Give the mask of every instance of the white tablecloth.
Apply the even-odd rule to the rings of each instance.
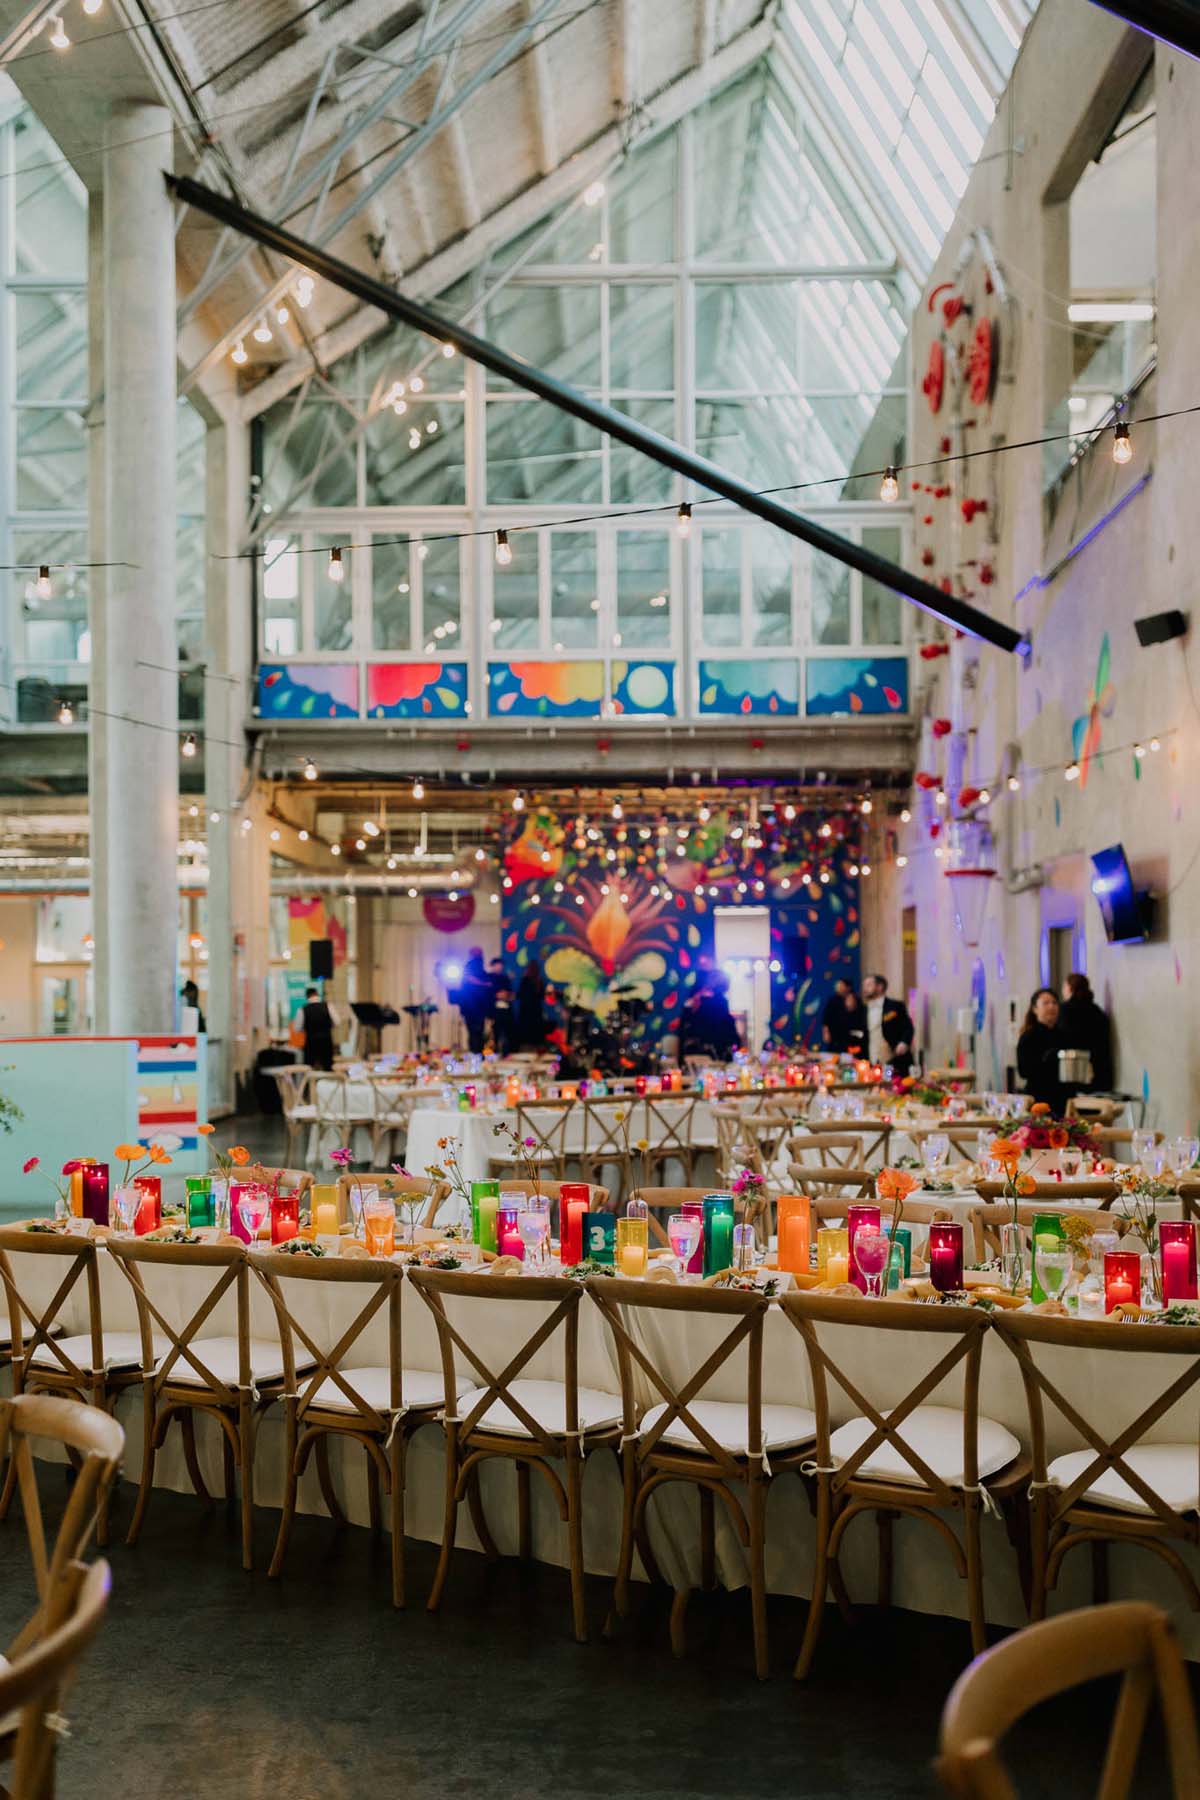
[[[405,1164],[412,1175],[423,1175],[429,1165],[440,1161],[439,1139],[452,1139],[461,1147],[457,1153],[466,1180],[487,1180],[490,1174],[489,1159],[506,1157],[512,1143],[494,1128],[502,1122],[515,1128],[517,1113],[508,1109],[464,1111],[434,1106],[416,1108],[409,1122]],[[644,1103],[634,1098],[612,1101],[613,1108],[625,1107],[629,1114],[629,1138],[632,1145],[644,1137],[652,1144],[664,1142],[664,1122],[674,1122],[670,1097],[655,1098],[655,1112],[648,1113]],[[696,1106],[692,1123],[693,1148],[711,1147],[715,1142],[715,1128],[710,1107],[701,1100]],[[562,1140],[568,1154],[581,1152],[584,1141],[584,1108],[573,1108]],[[683,1118],[686,1102],[679,1102],[678,1115]]]
[[[1175,1358],[1158,1359],[1135,1354],[1039,1354],[1039,1359],[1070,1399],[1110,1437],[1143,1410],[1151,1395],[1181,1372]],[[880,1407],[892,1406],[946,1350],[946,1339],[867,1326],[823,1328],[823,1344],[851,1380]],[[965,1617],[964,1588],[939,1541],[913,1521],[896,1522],[895,1601],[914,1610]],[[781,1480],[772,1494],[768,1532],[767,1582],[773,1591],[804,1595],[808,1590],[813,1543],[811,1514],[799,1482]],[[630,1316],[648,1353],[678,1389],[729,1326],[684,1313],[650,1312]],[[448,1303],[454,1322],[496,1373],[540,1319],[542,1309],[486,1300]],[[613,1573],[619,1539],[620,1485],[615,1458],[602,1453],[589,1461],[585,1482],[585,1556],[589,1571]],[[440,1542],[444,1476],[443,1433],[433,1425],[417,1433],[410,1450],[406,1504],[408,1535]],[[698,1577],[698,1513],[695,1493],[682,1485],[661,1491],[650,1506],[653,1541],[668,1580],[685,1570]],[[1200,1623],[1188,1612],[1168,1572],[1149,1556],[1113,1552],[1112,1597],[1142,1596],[1170,1608],[1192,1656],[1200,1656]],[[810,1405],[812,1392],[801,1341],[781,1312],[768,1316],[764,1363],[764,1401]],[[1017,1365],[996,1334],[988,1334],[983,1358],[982,1411],[1028,1443],[1027,1414]],[[313,1340],[330,1349],[361,1305],[362,1291],[339,1284],[294,1284],[289,1299]],[[984,1517],[986,1617],[995,1624],[1019,1625],[1024,1617],[1011,1547],[1000,1522]],[[580,1381],[616,1393],[615,1357],[598,1309],[586,1298],[580,1314]],[[210,1271],[146,1267],[152,1293],[166,1315],[181,1326],[207,1292]],[[283,1435],[280,1408],[271,1408],[260,1427],[255,1477],[256,1500],[264,1508],[279,1508],[283,1485]],[[404,1366],[440,1370],[433,1319],[417,1291],[406,1284],[402,1306]],[[518,1548],[513,1470],[490,1462],[482,1477],[492,1534],[505,1554]],[[875,1532],[860,1522],[849,1531],[841,1561],[852,1596],[874,1596]],[[350,1518],[368,1522],[363,1454],[357,1446],[334,1443],[330,1460]],[[539,1559],[566,1564],[566,1533],[544,1483],[534,1483],[534,1549]],[[101,1285],[106,1330],[134,1330],[137,1317],[125,1277],[102,1256]],[[13,1257],[15,1278],[34,1306],[47,1304],[62,1273],[57,1258],[19,1255]],[[140,1392],[123,1397],[118,1414],[126,1430],[125,1474],[137,1479],[141,1454]],[[720,1578],[730,1587],[745,1584],[744,1553],[717,1509]],[[1149,1434],[1159,1440],[1197,1442],[1197,1405],[1194,1393]],[[156,1485],[190,1492],[178,1432],[172,1431],[156,1465]],[[1068,1557],[1054,1608],[1088,1603],[1088,1558]],[[213,1493],[221,1492],[221,1449],[216,1427],[203,1418],[196,1423],[202,1466]],[[745,1398],[745,1359],[734,1358],[705,1397],[734,1401]],[[380,1314],[354,1349],[352,1363],[386,1362],[386,1327]],[[265,1291],[252,1276],[252,1333],[276,1341],[275,1317]],[[561,1378],[560,1332],[540,1350],[523,1375]],[[1050,1453],[1077,1447],[1056,1411],[1046,1410]],[[68,1332],[86,1329],[86,1302],[77,1289],[61,1317]],[[312,1465],[301,1482],[300,1507],[307,1512],[324,1511]],[[233,1331],[232,1304],[224,1304],[205,1325],[205,1335]],[[854,1415],[846,1395],[831,1383],[830,1400],[835,1425]],[[458,1543],[478,1547],[465,1507],[459,1522]],[[929,1399],[951,1405],[957,1397],[953,1378]],[[660,1397],[646,1386],[644,1402]]]

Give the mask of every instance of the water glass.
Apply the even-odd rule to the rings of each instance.
[[[238,1202],[239,1217],[251,1245],[255,1243],[259,1232],[267,1216],[270,1198],[266,1189],[260,1186],[248,1186],[242,1189]]]
[[[1004,1281],[1009,1290],[1014,1293],[1021,1287],[1024,1277],[1024,1264],[1025,1260],[1024,1239],[1020,1224],[1009,1223],[1001,1226],[1001,1263]]]
[[[701,1219],[694,1214],[674,1214],[668,1218],[668,1238],[672,1252],[680,1264],[680,1273],[686,1275],[687,1268],[698,1247],[702,1231]]]
[[[991,1146],[994,1139],[994,1134],[985,1128],[979,1130],[976,1137],[974,1162],[981,1167],[989,1163]]]
[[[950,1098],[947,1104],[947,1115],[952,1120],[957,1121],[965,1117],[967,1109],[967,1101],[960,1095],[955,1095]]]
[[[1165,1147],[1166,1162],[1174,1175],[1179,1176],[1189,1169],[1194,1161],[1193,1146],[1195,1140],[1184,1137],[1175,1137]]]
[[[854,1254],[858,1269],[866,1281],[868,1296],[881,1298],[884,1290],[884,1276],[890,1248],[890,1239],[885,1232],[865,1226],[854,1235]]]
[[[950,1140],[944,1133],[937,1132],[928,1134],[923,1140],[921,1148],[922,1159],[927,1173],[932,1176],[948,1161],[950,1147]]]
[[[545,1196],[535,1194],[523,1199],[522,1208],[518,1215],[518,1229],[525,1251],[525,1262],[528,1269],[540,1269],[547,1259],[550,1236],[550,1223],[549,1202]]]
[[[1070,1144],[1061,1149],[1059,1153],[1059,1167],[1064,1180],[1072,1180],[1077,1179],[1081,1171],[1083,1159],[1083,1152],[1078,1146]]]
[[[1061,1299],[1073,1267],[1073,1254],[1062,1240],[1054,1240],[1049,1244],[1040,1241],[1035,1248],[1036,1274],[1042,1290],[1049,1300]]]
[[[753,1271],[756,1263],[756,1237],[754,1228],[751,1224],[742,1223],[734,1225],[733,1240],[733,1266],[735,1270],[743,1272]]]
[[[1149,1168],[1151,1155],[1155,1147],[1155,1132],[1136,1128],[1131,1135],[1131,1160],[1145,1169]]]
[[[133,1185],[117,1188],[113,1196],[117,1220],[123,1233],[133,1234],[134,1224],[141,1207],[143,1196],[141,1189]]]

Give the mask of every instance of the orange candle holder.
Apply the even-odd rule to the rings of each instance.
[[[781,1195],[777,1202],[778,1265],[780,1269],[794,1273],[808,1273],[810,1269],[811,1247],[811,1203],[807,1195]]]

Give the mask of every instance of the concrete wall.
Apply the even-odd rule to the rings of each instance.
[[[955,492],[931,507],[934,523],[916,536],[936,554],[935,579],[983,555],[995,563],[995,584],[982,587],[970,566],[962,571],[978,602],[1032,634],[1030,664],[960,640],[946,659],[926,664],[928,719],[949,718],[964,737],[925,738],[920,765],[946,775],[949,746],[961,742],[966,782],[995,784],[1007,744],[1020,747],[1020,793],[998,792],[989,812],[1003,862],[1043,865],[1046,885],[1015,895],[994,881],[979,951],[967,950],[955,930],[929,802],[913,800],[911,825],[879,819],[873,878],[864,885],[864,966],[879,965],[900,983],[902,908],[917,910],[917,995],[929,1060],[942,1063],[961,1047],[954,1028],[958,1009],[968,1004],[977,956],[986,982],[985,1022],[976,1053],[981,1080],[995,1083],[1012,1054],[1005,1018],[1044,977],[1047,929],[1074,927],[1074,955],[1116,1021],[1117,1085],[1151,1095],[1151,1117],[1173,1129],[1193,1128],[1200,1110],[1200,1062],[1189,992],[1199,975],[1200,813],[1193,786],[1200,740],[1200,668],[1193,638],[1149,649],[1137,646],[1133,619],[1174,606],[1189,611],[1200,545],[1196,474],[1200,420],[1187,418],[1135,430],[1135,463],[1114,469],[1107,440],[1085,460],[1050,524],[1043,509],[1041,450],[1026,450],[945,470]],[[990,408],[967,408],[966,448],[1038,437],[1058,393],[1065,354],[1066,194],[1115,115],[1145,42],[1084,0],[1046,0],[1030,31],[1010,87],[927,292],[952,278],[965,237],[985,226],[1016,303],[1007,327],[1011,357]],[[1131,416],[1200,403],[1200,335],[1194,330],[1200,267],[1194,174],[1200,155],[1200,66],[1163,46],[1156,53],[1158,373],[1131,403]],[[1159,894],[1156,938],[1143,946],[1108,946],[1088,883],[1090,852],[1121,841],[1138,880]],[[1083,785],[1064,781],[1074,720],[1087,712],[1105,633],[1111,649],[1110,685],[1099,721],[1102,756]],[[950,412],[935,419],[918,390],[913,460],[937,456]],[[1126,506],[1048,583],[1015,597],[1130,494]],[[939,321],[921,303],[915,323],[913,364],[919,383]],[[966,525],[959,505],[965,495],[989,497],[989,513]],[[1128,745],[1157,733],[1163,748],[1138,763]],[[907,867],[889,858],[881,832],[891,823]],[[1114,287],[1122,278],[1122,241],[1113,233]]]

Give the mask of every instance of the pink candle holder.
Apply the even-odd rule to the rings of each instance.
[[[109,1226],[109,1169],[107,1164],[90,1159],[79,1159],[79,1170],[81,1181],[81,1214],[95,1225]]]
[[[855,1252],[855,1240],[857,1232],[863,1228],[878,1232],[881,1224],[880,1206],[872,1204],[850,1205],[847,1210],[847,1229],[849,1244],[849,1280],[863,1292],[867,1292],[867,1282],[858,1265]]]
[[[1139,1303],[1141,1288],[1141,1260],[1139,1254],[1127,1252],[1107,1252],[1104,1258],[1105,1313],[1110,1314],[1120,1304]]]
[[[943,1292],[960,1290],[963,1286],[964,1261],[963,1256],[963,1227],[959,1222],[931,1222],[929,1229],[929,1255],[931,1283],[935,1290]]]
[[[519,1210],[516,1206],[498,1206],[496,1222],[498,1253],[502,1255],[510,1255],[521,1261],[525,1260],[524,1244],[519,1231]]]
[[[1198,1299],[1196,1228],[1193,1221],[1162,1221],[1159,1225],[1160,1251],[1162,1275],[1162,1296],[1165,1304],[1180,1300]]]
[[[696,1216],[701,1225],[701,1236],[684,1272],[688,1274],[703,1275],[703,1229],[704,1207],[702,1202],[690,1201],[681,1203],[680,1213]]]

